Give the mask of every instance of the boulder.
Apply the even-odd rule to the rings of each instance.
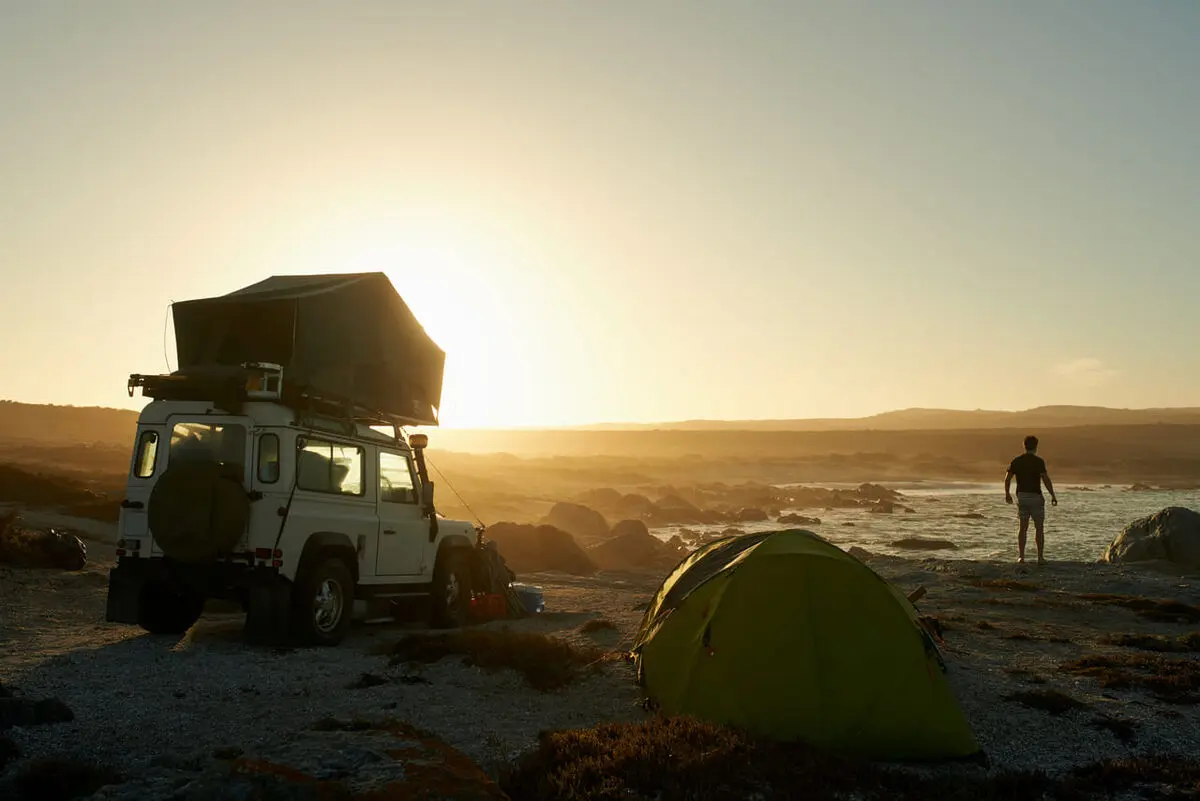
[[[852,546],[847,552],[860,561],[865,562],[873,558],[873,554],[865,549],[857,546]]]
[[[609,509],[617,516],[624,519],[639,519],[653,515],[657,510],[656,504],[644,495],[634,493],[621,496]]]
[[[575,503],[594,509],[607,510],[613,508],[622,499],[622,494],[617,490],[610,488],[600,488],[586,491],[580,494],[573,499]]]
[[[778,523],[801,525],[821,525],[821,518],[809,517],[802,515],[793,513],[789,513],[778,516]]]
[[[736,512],[733,517],[735,522],[763,522],[769,519],[767,512],[761,509],[754,507],[744,507]]]
[[[613,530],[613,537],[588,549],[587,554],[593,563],[603,570],[615,570],[671,567],[681,558],[677,550],[650,534],[644,523],[639,520],[628,520],[619,522]]]
[[[885,500],[874,503],[869,509],[869,513],[880,514],[892,514],[895,512],[896,508],[895,504]]]
[[[591,575],[597,568],[569,532],[547,525],[540,526],[503,522],[487,527],[485,536],[495,543],[509,568],[518,574],[531,572],[558,571],[576,575]]]
[[[985,516],[983,514],[975,512],[967,512],[969,513],[954,514],[953,517],[958,519],[979,520],[984,520]]]
[[[858,487],[857,492],[858,496],[864,500],[877,502],[882,501],[890,501],[894,502],[902,497],[900,493],[877,484],[865,483]]]
[[[610,527],[604,516],[589,507],[573,503],[559,502],[552,507],[550,513],[541,523],[555,527],[567,532],[582,542],[587,543],[602,541],[610,536]]]
[[[83,540],[71,531],[60,529],[30,529],[19,525],[15,515],[10,514],[0,518],[0,564],[7,564],[15,567],[66,570],[73,571],[86,567],[87,549]]]
[[[1200,569],[1200,513],[1181,507],[1168,507],[1152,515],[1130,523],[1105,550],[1101,561],[1116,563],[1162,560],[1193,569]]]
[[[1135,483],[1125,490],[1129,492],[1147,492],[1154,491],[1155,487],[1142,483]]]
[[[9,764],[18,760],[22,755],[20,748],[10,739],[4,735],[0,735],[0,773],[3,773]]]
[[[951,541],[939,539],[931,539],[915,537],[905,538],[890,543],[891,547],[910,550],[957,550],[958,546]]]
[[[0,699],[0,732],[15,727],[24,727],[69,722],[74,721],[74,715],[71,709],[59,699],[51,698],[36,700],[29,698],[16,696],[10,693]]]

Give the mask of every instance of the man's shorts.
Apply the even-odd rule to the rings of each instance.
[[[1039,493],[1016,493],[1017,504],[1020,522],[1026,523],[1031,517],[1036,524],[1041,526],[1044,522],[1045,508],[1045,497]]]

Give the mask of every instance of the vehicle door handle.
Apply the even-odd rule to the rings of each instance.
[[[121,507],[128,509],[140,509],[144,506],[142,502],[138,501],[131,501],[128,499],[123,499],[121,503]]]
[[[386,535],[393,535],[397,532],[396,531],[392,529],[385,529],[382,533]]]

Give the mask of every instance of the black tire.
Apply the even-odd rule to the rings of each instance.
[[[303,572],[292,589],[291,625],[294,637],[300,644],[322,646],[335,646],[346,637],[352,617],[355,583],[350,569],[341,557],[326,557]]]
[[[197,622],[203,612],[205,601],[204,597],[182,590],[178,590],[162,583],[149,583],[143,587],[138,600],[138,625],[151,634],[178,635],[183,634]]]
[[[442,553],[436,564],[433,578],[431,623],[434,628],[457,628],[467,625],[472,586],[470,565],[464,552],[457,550]]]

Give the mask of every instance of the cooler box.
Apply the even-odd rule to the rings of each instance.
[[[510,586],[521,600],[527,611],[531,614],[543,613],[545,609],[542,588],[536,586],[519,583],[512,583]]]

